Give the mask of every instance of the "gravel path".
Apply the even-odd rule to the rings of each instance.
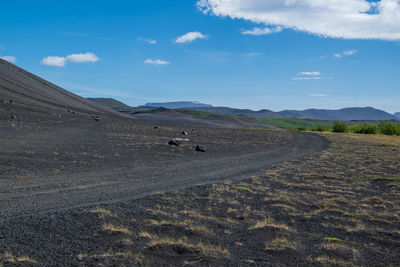
[[[236,180],[265,173],[273,164],[302,158],[327,147],[328,141],[321,136],[305,133],[295,133],[259,130],[200,128],[188,136],[193,140],[182,148],[171,147],[166,144],[169,137],[181,132],[180,127],[163,127],[159,130],[154,130],[151,125],[145,123],[121,121],[95,123],[93,120],[78,120],[51,128],[41,128],[17,131],[9,128],[0,129],[0,139],[4,146],[0,154],[0,223],[25,216],[94,205],[101,203],[112,203],[145,197],[160,191],[164,192],[187,188],[199,184],[215,183],[227,179]],[[197,152],[191,147],[199,141],[209,149],[206,153]]]

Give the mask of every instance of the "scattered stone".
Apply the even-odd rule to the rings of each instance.
[[[96,121],[100,121],[100,119],[97,115],[94,120]]]
[[[185,131],[182,131],[183,136],[184,135],[188,135],[189,134]]]
[[[175,138],[171,140],[167,143],[170,145],[173,145],[178,146],[184,144],[185,140],[186,139],[179,138]]]
[[[159,129],[161,127],[155,126],[154,125],[153,129]]]
[[[206,152],[206,150],[204,146],[198,145],[196,147],[196,151],[202,152]]]
[[[17,119],[18,118],[14,115],[10,115],[12,116],[9,118],[13,119]]]

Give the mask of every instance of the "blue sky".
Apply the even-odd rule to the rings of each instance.
[[[134,106],[150,102],[179,101],[183,100],[198,101],[215,105],[279,111],[285,109],[328,108],[333,109],[354,106],[371,106],[393,112],[400,112],[400,22],[400,0],[367,1],[357,0],[329,0],[324,7],[315,7],[316,0],[287,0],[283,1],[237,0],[103,1],[18,1],[2,0],[1,6],[3,11],[0,17],[0,56],[66,89],[85,97],[112,97]],[[355,12],[360,16],[375,16],[367,24],[362,17],[349,21],[347,15]]]

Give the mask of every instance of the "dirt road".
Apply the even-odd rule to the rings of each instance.
[[[151,123],[126,120],[113,120],[97,122],[89,119],[77,119],[54,126],[29,125],[29,129],[4,127],[0,128],[0,138],[2,145],[0,156],[0,202],[0,221],[7,221],[11,219],[35,214],[87,206],[102,203],[110,203],[147,196],[160,191],[170,191],[190,187],[197,184],[213,183],[228,179],[234,180],[262,174],[274,164],[304,157],[314,152],[324,149],[329,143],[323,138],[314,134],[281,132],[264,130],[205,128],[188,129],[190,141],[180,148],[167,146],[168,139],[180,136],[183,127],[175,126],[164,126],[159,129],[154,129]],[[196,152],[192,146],[200,143],[208,148],[206,153]]]

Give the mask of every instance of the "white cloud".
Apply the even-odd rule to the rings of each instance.
[[[299,76],[304,76],[302,75],[307,76],[319,76],[321,75],[320,72],[314,71],[312,72],[303,72],[296,74]]]
[[[296,75],[300,77],[294,77],[290,79],[292,80],[319,80],[324,79],[321,77],[321,73],[317,71],[313,71],[309,72],[301,72]]]
[[[99,58],[95,54],[88,52],[89,53],[72,54],[65,57],[53,56],[49,56],[43,59],[42,58],[41,64],[48,65],[46,66],[51,66],[64,67],[68,62],[77,63],[83,63],[94,62],[92,63],[99,61]]]
[[[150,59],[148,59],[144,61],[145,64],[160,65],[166,65],[170,64],[170,62],[159,59],[154,60]]]
[[[314,97],[325,97],[328,95],[324,94],[309,94],[309,96]]]
[[[11,63],[13,63],[17,62],[17,58],[13,56],[1,56],[0,58]]]
[[[179,37],[175,40],[175,43],[183,44],[184,43],[190,43],[196,40],[197,39],[204,39],[208,38],[208,36],[196,31],[197,32],[189,32]]]
[[[359,50],[351,49],[353,50],[349,50],[342,53],[337,53],[333,55],[336,58],[341,58],[345,56],[350,56],[355,55],[358,51]]]
[[[276,33],[278,33],[282,31],[282,28],[278,26],[273,28],[268,27],[262,28],[256,27],[251,30],[247,30],[242,32],[243,35],[257,35],[255,36],[266,35]]]
[[[65,57],[53,56],[49,56],[43,59],[42,59],[41,63],[48,66],[53,66],[62,67],[66,65],[66,59]]]
[[[146,42],[146,43],[154,45],[157,44],[157,40],[154,40],[147,38],[138,37],[137,39],[141,41]]]
[[[304,71],[296,74],[300,77],[295,77],[291,78],[291,80],[296,81],[316,80],[322,80],[321,73],[318,71]]]
[[[95,54],[88,52],[89,53],[84,53],[68,55],[66,58],[66,60],[74,63],[86,63],[91,62],[93,63],[99,61],[99,59]]]
[[[229,17],[233,19],[243,19],[268,26],[273,25],[305,32],[320,36],[337,38],[354,39],[370,39],[393,40],[400,40],[400,0],[382,0],[378,2],[373,2],[365,0],[284,0],[279,1],[275,0],[197,0],[197,7],[205,13],[209,13],[219,16]]]

